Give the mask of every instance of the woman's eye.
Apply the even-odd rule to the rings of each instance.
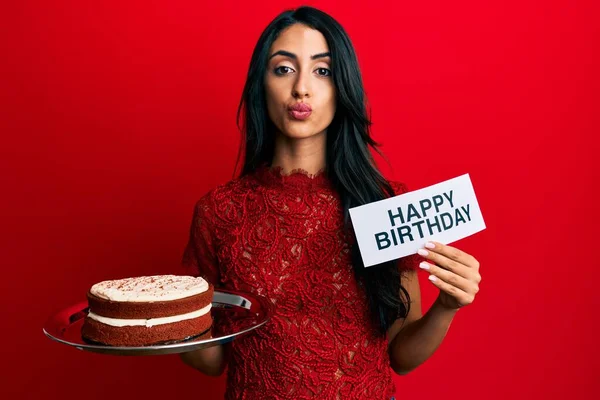
[[[326,68],[318,68],[317,71],[318,74],[324,76],[331,76],[331,70],[330,70]]]
[[[278,75],[282,75],[290,73],[292,71],[294,71],[289,67],[285,66],[282,66],[275,68],[274,72]]]
[[[285,66],[281,66],[274,69],[274,73],[277,75],[285,75],[294,72],[294,71],[291,67]],[[331,70],[330,70],[326,68],[317,68],[317,70],[316,71],[318,75],[323,76],[331,76]]]

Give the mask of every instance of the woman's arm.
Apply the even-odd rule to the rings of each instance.
[[[436,301],[423,317],[422,315],[420,290],[417,271],[411,270],[404,273],[403,287],[409,292],[411,303],[411,308],[406,319],[399,319],[388,329],[390,363],[393,370],[398,374],[405,374],[413,370],[429,358],[436,350],[444,339],[456,311],[451,311],[440,306]]]
[[[440,345],[446,334],[457,311],[461,308],[472,303],[479,290],[481,279],[479,262],[472,256],[456,248],[432,241],[426,244],[426,249],[420,249],[418,253],[427,261],[420,263],[421,268],[429,273],[429,279],[439,290],[439,295],[434,303],[425,315],[421,317],[421,306],[420,291],[417,272],[412,270],[406,273],[407,277],[405,287],[409,293],[415,309],[411,311],[405,320],[396,321],[389,331],[389,350],[391,366],[399,374],[404,374],[414,369],[430,357]]]
[[[190,228],[189,239],[182,258],[182,264],[187,274],[195,276],[202,276],[218,290],[220,279],[220,271],[216,253],[216,248],[214,238],[214,228],[211,223],[215,206],[211,191],[196,203]],[[206,348],[180,354],[181,361],[207,375],[217,376],[222,374],[227,364],[230,344],[225,344]]]
[[[222,374],[227,364],[230,347],[230,343],[223,345],[219,345],[197,350],[183,353],[180,353],[181,360],[187,365],[209,376],[218,376]]]

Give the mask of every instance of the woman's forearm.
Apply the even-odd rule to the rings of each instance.
[[[217,376],[222,374],[226,366],[228,353],[229,344],[224,344],[206,348],[180,354],[181,360],[186,364],[209,376]]]
[[[457,311],[456,309],[452,310],[445,308],[436,301],[423,317],[402,328],[394,338],[389,346],[390,362],[394,371],[399,374],[405,374],[416,368],[430,357],[436,350],[443,340]]]

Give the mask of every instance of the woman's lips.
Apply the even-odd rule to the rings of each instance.
[[[303,103],[298,103],[289,107],[288,112],[290,116],[294,119],[299,120],[304,120],[308,118],[311,114],[312,113],[312,109],[310,105]]]
[[[300,120],[304,120],[308,118],[311,115],[312,111],[305,111],[289,110],[289,114],[293,119]]]

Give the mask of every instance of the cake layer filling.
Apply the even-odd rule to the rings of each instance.
[[[90,292],[97,297],[108,300],[122,302],[141,302],[164,301],[176,300],[200,294],[206,292],[209,287],[208,283],[200,277],[169,275],[139,277],[105,281],[93,285]]]
[[[145,319],[125,319],[105,317],[91,312],[88,313],[88,317],[104,324],[117,327],[134,326],[145,326],[149,328],[156,325],[160,325],[177,322],[200,317],[207,314],[211,310],[212,304],[210,304],[199,310],[183,314],[165,317]]]

